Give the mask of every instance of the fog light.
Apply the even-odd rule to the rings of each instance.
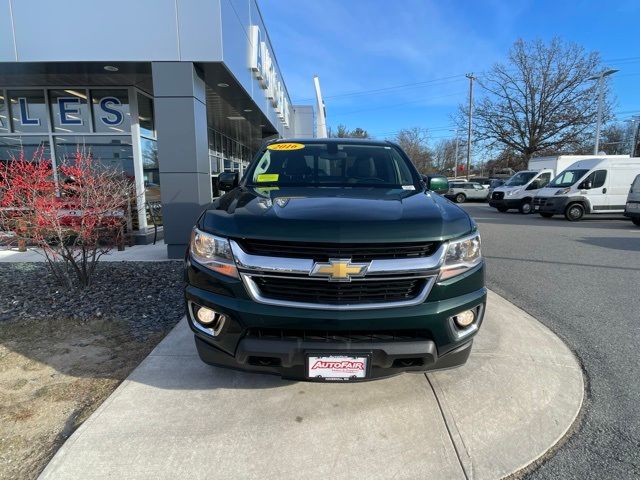
[[[212,336],[216,336],[220,334],[226,322],[226,316],[209,308],[192,304],[190,305],[195,315],[195,319],[194,326],[204,333]]]
[[[465,328],[471,325],[475,321],[476,315],[475,310],[468,310],[460,313],[454,316],[454,320],[457,326],[461,328]]]
[[[208,325],[212,323],[216,320],[216,316],[217,312],[208,308],[204,307],[200,307],[197,311],[196,315],[199,322],[205,325]]]

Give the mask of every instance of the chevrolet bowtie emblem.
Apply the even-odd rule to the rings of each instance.
[[[335,281],[350,282],[352,277],[363,277],[366,273],[370,265],[369,263],[351,263],[351,259],[329,259],[329,262],[316,262],[313,267],[310,273],[311,276],[317,276],[328,277],[329,281]]]

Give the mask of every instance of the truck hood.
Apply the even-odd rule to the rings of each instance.
[[[238,187],[215,201],[203,214],[199,220],[198,227],[208,232],[233,238],[252,238],[274,240],[339,243],[372,243],[444,240],[461,236],[472,231],[475,226],[465,211],[435,193],[414,190],[371,188],[293,188],[265,189]]]
[[[501,187],[497,187],[492,191],[497,192],[506,192],[521,189],[525,188],[525,186],[499,186]]]
[[[558,190],[563,189],[559,187],[554,187],[552,188],[544,188],[539,190],[536,194],[537,197],[553,197]]]

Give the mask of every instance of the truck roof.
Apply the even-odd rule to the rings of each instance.
[[[613,161],[617,161],[616,164],[631,164],[633,165],[640,164],[640,158],[619,155],[617,156],[603,156],[597,157],[595,156],[591,158],[583,159],[577,161],[568,166],[565,170],[570,169],[592,169],[601,166],[610,166]]]
[[[383,145],[396,145],[395,143],[387,140],[382,140],[359,138],[326,138],[306,137],[308,138],[300,137],[295,137],[291,138],[283,138],[267,141],[266,144],[291,142],[292,143],[325,143],[356,144]]]

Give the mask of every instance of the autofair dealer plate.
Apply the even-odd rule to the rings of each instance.
[[[310,379],[314,379],[330,381],[346,381],[366,378],[368,369],[369,356],[327,355],[317,355],[311,354],[307,356],[307,374]]]

